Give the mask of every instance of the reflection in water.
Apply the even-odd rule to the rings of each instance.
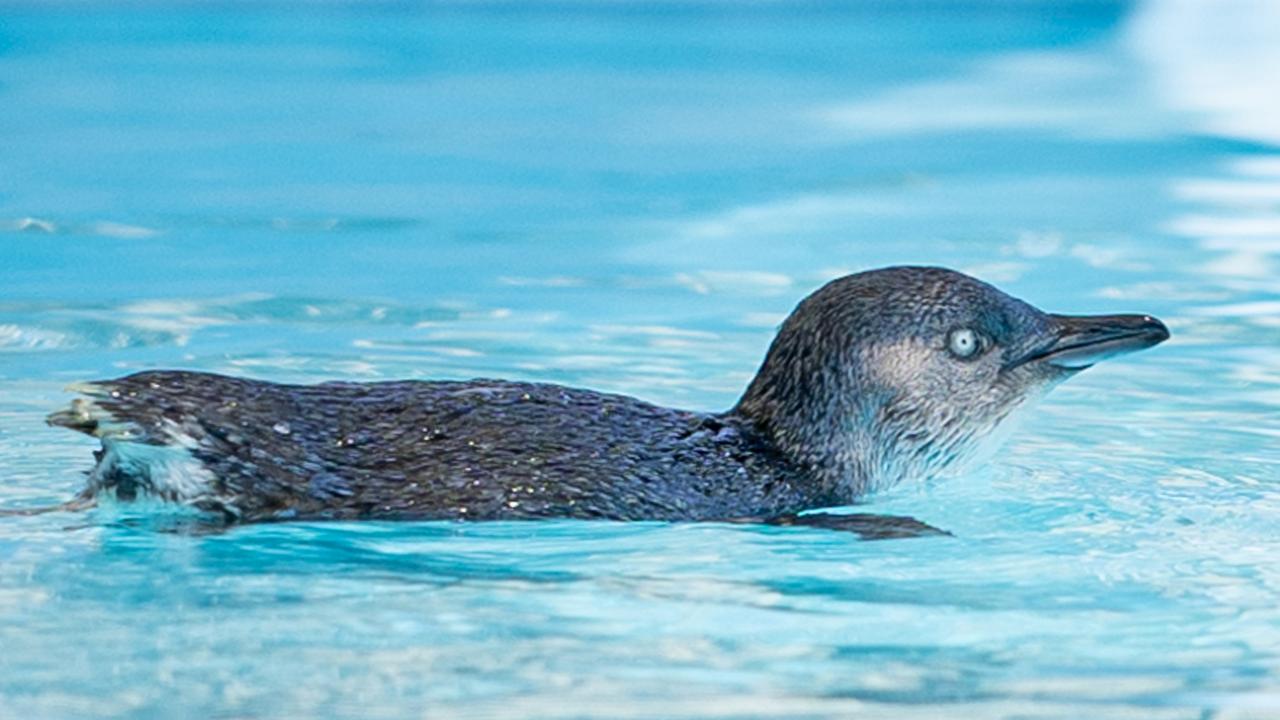
[[[1275,86],[1273,70],[1280,65],[1280,50],[1274,33],[1280,26],[1280,6],[1268,0],[1154,0],[1142,4],[1129,22],[1126,39],[1146,63],[1149,86],[1160,92],[1168,105],[1199,114],[1205,132],[1272,145],[1280,145],[1280,130],[1272,120],[1280,111],[1280,93]]]
[[[1280,131],[1273,119],[1280,113],[1280,92],[1274,80],[1274,69],[1280,66],[1280,47],[1274,34],[1280,26],[1280,5],[1262,0],[1219,3],[1197,0],[1146,3],[1130,22],[1127,39],[1144,60],[1152,83],[1170,106],[1196,113],[1199,128],[1207,133],[1249,141],[1273,148],[1280,144]],[[1220,165],[1227,177],[1185,179],[1175,184],[1174,192],[1193,208],[1167,222],[1171,233],[1195,239],[1205,249],[1221,256],[1203,265],[1202,270],[1233,284],[1240,278],[1261,281],[1254,287],[1273,296],[1280,293],[1280,284],[1275,284],[1275,254],[1280,251],[1280,155],[1224,156]],[[1255,316],[1278,314],[1254,303]]]

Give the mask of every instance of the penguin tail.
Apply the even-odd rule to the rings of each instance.
[[[104,430],[111,425],[115,425],[113,414],[95,400],[109,398],[111,391],[105,384],[84,382],[70,385],[65,389],[86,396],[73,399],[68,407],[49,414],[46,418],[46,423],[51,426],[63,427],[93,436],[101,437]]]

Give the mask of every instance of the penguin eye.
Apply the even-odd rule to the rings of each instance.
[[[948,350],[956,357],[962,359],[968,359],[977,355],[983,348],[985,344],[981,335],[970,328],[961,328],[950,332],[947,339]]]

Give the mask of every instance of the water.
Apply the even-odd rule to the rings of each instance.
[[[728,407],[756,368],[778,320],[808,291],[841,272],[906,261],[967,269],[1049,310],[1152,313],[1169,322],[1173,342],[1084,373],[1050,395],[992,464],[951,482],[900,487],[872,499],[868,511],[915,515],[955,537],[866,543],[821,530],[657,524],[280,524],[206,535],[161,532],[104,514],[0,518],[0,717],[941,717],[1247,718],[1280,716],[1280,280],[1280,150],[1276,5],[1191,1],[1142,4],[1075,3],[782,5],[620,4],[0,5],[0,506],[35,506],[69,498],[90,463],[91,440],[43,426],[43,414],[67,401],[67,381],[175,366],[282,380],[507,377],[583,385],[691,408]]]

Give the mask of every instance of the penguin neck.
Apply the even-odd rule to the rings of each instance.
[[[785,458],[795,465],[812,485],[812,493],[834,505],[852,504],[873,487],[875,469],[884,459],[877,450],[875,403],[859,387],[852,372],[843,372],[837,367],[787,367],[784,371],[772,353],[740,400],[730,412],[755,426]]]

